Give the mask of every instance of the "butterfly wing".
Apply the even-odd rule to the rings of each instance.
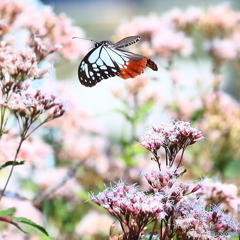
[[[156,64],[150,59],[144,56],[137,54],[132,53],[121,49],[110,49],[113,51],[118,55],[120,59],[117,63],[120,69],[120,74],[117,76],[124,79],[131,78],[135,77],[141,74],[147,66],[154,70],[155,72],[158,69]]]
[[[121,40],[114,44],[114,48],[119,48],[126,47],[135,43],[139,41],[141,38],[140,36],[130,36],[128,37],[127,37]]]
[[[96,46],[86,55],[82,61],[79,66],[78,73],[79,80],[84,86],[91,87],[95,85],[102,80],[111,77],[117,76],[124,79],[136,77],[142,73],[146,67],[150,67],[152,70],[157,71],[157,65],[150,59],[144,56],[137,54],[132,53],[115,47],[123,47],[134,43],[141,38],[138,36],[131,36],[123,39],[115,44],[111,44],[107,41],[108,45],[103,45],[107,42],[100,42],[103,44]]]
[[[117,63],[115,63],[117,62],[112,60],[114,56],[113,55],[112,59],[108,51],[109,49],[108,47],[100,45],[100,46],[94,48],[86,55],[82,61],[79,66],[78,73],[79,80],[84,86],[91,87],[95,85],[102,80],[111,77],[118,75],[120,73],[120,69]]]

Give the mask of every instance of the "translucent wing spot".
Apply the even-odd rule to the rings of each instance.
[[[89,56],[88,60],[91,64],[96,62],[99,57],[100,51],[101,48],[97,48],[96,50],[92,52],[93,53]]]
[[[110,55],[111,59],[114,59],[114,61],[121,65],[124,65],[125,63],[125,62],[122,57],[123,56],[121,56],[115,52],[113,51],[111,51]]]
[[[99,67],[101,68],[99,69],[106,70],[107,68],[107,66],[103,65]]]
[[[89,65],[85,64],[84,69],[85,72],[87,77],[89,78],[88,66]]]
[[[103,61],[99,58],[96,62],[97,65],[100,66],[104,64]]]
[[[109,56],[109,55],[106,48],[104,47],[102,51],[101,52],[101,59],[104,59],[104,63],[102,63],[102,65],[106,65],[110,67],[115,67],[110,57]],[[114,57],[113,59],[115,60]],[[97,63],[98,65],[98,62]]]

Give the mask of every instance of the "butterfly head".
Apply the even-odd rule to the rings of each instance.
[[[97,42],[95,43],[95,47],[103,46],[110,47],[114,46],[114,44],[110,41],[100,41],[102,42]]]

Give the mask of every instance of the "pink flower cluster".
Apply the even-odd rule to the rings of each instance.
[[[173,23],[176,28],[185,32],[190,35],[194,29],[198,29],[207,39],[207,41],[203,43],[203,47],[206,52],[216,61],[222,61],[231,60],[239,58],[240,47],[239,44],[239,30],[238,25],[240,18],[240,13],[235,11],[231,8],[229,4],[226,3],[211,7],[204,11],[203,9],[190,7],[185,11],[177,10],[169,12],[165,17],[171,22]]]
[[[36,54],[30,49],[24,51],[15,49],[9,44],[13,44],[13,40],[8,41],[4,41],[0,42],[0,60],[1,58],[0,67],[0,75],[2,80],[0,84],[2,92],[5,94],[9,93],[11,91],[15,91],[15,87],[20,87],[19,83],[20,83],[28,79],[38,79],[43,78],[49,68],[40,69],[37,59]]]
[[[39,11],[39,6],[29,1],[21,2],[17,0],[10,1],[4,0],[0,0],[0,17],[1,21],[0,26],[0,36],[14,31],[24,29],[24,31],[28,30],[28,34],[23,44],[28,43],[30,47],[36,50],[37,60],[41,59],[41,55],[46,56],[54,52],[49,58],[59,61],[63,59],[67,59],[69,60],[81,57],[85,54],[89,43],[86,41],[82,41],[80,45],[78,41],[72,40],[72,37],[84,37],[84,33],[82,29],[73,25],[70,19],[63,14],[57,15],[54,13],[51,7],[42,7]],[[19,39],[21,44],[22,39]]]
[[[203,186],[197,193],[197,197],[199,197],[203,205],[209,206],[210,205],[217,205],[226,212],[230,213],[234,216],[238,216],[236,215],[240,213],[240,199],[237,194],[238,194],[238,190],[236,186],[237,185],[224,183],[209,178],[205,178],[201,182]]]
[[[27,5],[20,3],[20,1],[13,0],[13,1],[0,0],[0,17],[1,21],[0,28],[0,36],[6,34],[12,30],[16,24],[17,20],[19,20],[19,16],[24,10],[24,9]]]
[[[221,39],[215,38],[212,40],[204,43],[204,49],[214,58],[218,61],[232,60],[236,58],[238,53],[238,49],[234,41],[230,39]]]
[[[70,60],[71,59],[75,59],[81,57],[85,54],[87,49],[89,45],[88,41],[81,41],[81,42],[71,39],[74,37],[85,37],[82,29],[78,27],[72,26],[72,21],[63,14],[57,15],[53,12],[52,8],[48,6],[38,11],[37,12],[36,8],[34,12],[30,7],[27,11],[28,15],[23,21],[23,26],[28,29],[31,34],[31,38],[37,37],[37,40],[35,40],[35,44],[37,43],[43,49],[49,49],[49,50],[53,49],[58,48],[57,54],[51,56],[51,58],[58,61],[62,58]],[[31,46],[31,39],[30,44]]]
[[[38,127],[44,123],[59,117],[63,115],[65,111],[65,104],[62,100],[58,99],[55,95],[51,94],[44,93],[39,90],[35,90],[25,89],[27,90],[12,94],[12,97],[10,101],[2,101],[0,104],[4,107],[9,109],[17,118],[20,125],[22,135],[25,132],[25,138],[30,135],[29,130],[32,124],[38,120],[39,120],[40,116],[43,118],[39,124]]]
[[[184,11],[183,11],[180,9],[176,8],[172,10],[171,10],[163,15],[163,18],[170,23],[174,24],[174,26],[178,29],[183,31],[187,33],[199,22],[203,14],[203,9],[194,6],[190,6]]]
[[[168,123],[163,123],[158,126],[154,126],[149,129],[140,137],[139,141],[147,150],[151,151],[156,159],[157,161],[158,157],[157,151],[162,147],[165,149],[166,155],[166,166],[172,166],[174,161],[177,154],[181,149],[184,151],[188,145],[194,144],[196,142],[204,139],[201,132],[194,128],[190,126],[190,123],[177,120],[174,120]]]
[[[179,31],[174,28],[172,23],[163,18],[153,15],[146,17],[135,17],[132,21],[124,23],[118,29],[117,33],[120,37],[132,35],[139,35],[143,38],[138,49],[144,54],[151,55],[155,54],[166,60],[170,60],[174,54],[179,54],[183,56],[186,56],[192,53],[193,47],[191,38],[187,37],[183,32]]]
[[[179,169],[173,168],[167,168],[165,172],[162,172],[158,170],[154,169],[148,169],[144,171],[143,171],[142,175],[145,177],[148,182],[150,186],[150,192],[155,193],[161,193],[166,196],[175,204],[180,201],[183,196],[188,195],[195,192],[201,188],[202,184],[193,185],[189,183],[183,183],[177,180],[181,173]]]
[[[152,232],[148,233],[150,235],[157,235],[161,239],[172,239],[175,235],[179,239],[186,239],[197,240],[203,237],[208,240],[212,239],[213,234],[219,235],[238,231],[238,226],[231,217],[223,213],[217,207],[213,207],[208,212],[204,206],[199,204],[197,198],[190,200],[186,196],[196,192],[201,188],[201,184],[196,185],[188,183],[183,183],[178,178],[183,174],[177,168],[167,168],[164,172],[152,169],[145,171],[144,175],[150,185],[150,192],[146,192],[140,191],[136,185],[127,186],[125,182],[121,181],[114,186],[107,188],[102,192],[97,195],[91,194],[91,200],[98,205],[108,210],[110,214],[117,218],[121,225],[123,232],[123,239],[138,239],[146,235],[146,226],[150,223],[159,221],[166,224],[161,225],[159,232],[153,228]],[[227,239],[221,237],[217,239]]]
[[[188,239],[195,240],[199,239],[210,240],[215,239],[220,240],[224,240],[232,238],[231,233],[237,234],[239,230],[238,224],[231,216],[226,214],[220,210],[217,206],[213,206],[210,210],[206,210],[204,205],[201,205],[196,201],[185,199],[178,203],[176,207],[174,212],[175,226],[175,232],[179,239]]]
[[[239,58],[240,53],[239,38],[239,29],[238,25],[240,18],[240,14],[232,9],[229,4],[224,3],[204,10],[196,7],[190,7],[183,11],[179,9],[172,10],[161,16],[154,15],[152,14],[146,17],[135,17],[129,22],[125,22],[118,28],[117,35],[121,38],[128,35],[140,35],[142,38],[139,49],[141,53],[148,55],[156,55],[164,59],[168,60],[170,64],[174,55],[188,56],[193,52],[194,30],[197,30],[204,35],[203,49],[215,60],[219,60],[224,61]]]

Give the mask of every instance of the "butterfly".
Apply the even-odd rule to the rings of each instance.
[[[78,77],[81,84],[87,87],[91,87],[95,85],[103,79],[107,79],[111,77],[117,76],[124,79],[131,78],[135,77],[141,74],[146,67],[148,67],[155,71],[159,70],[158,69],[157,65],[150,59],[144,56],[127,51],[120,48],[126,47],[135,43],[140,40],[140,36],[129,36],[115,43],[108,41],[95,42],[93,49],[85,56],[79,66],[78,71]]]

